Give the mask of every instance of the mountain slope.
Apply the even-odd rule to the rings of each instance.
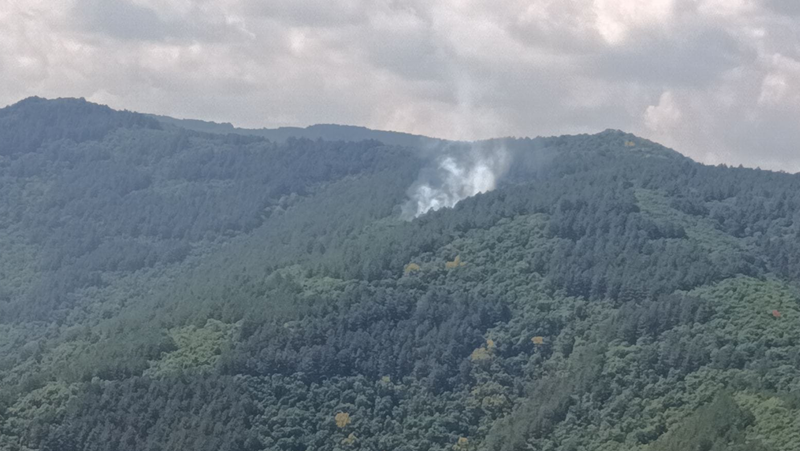
[[[32,99],[0,111],[0,318],[0,448],[14,450],[283,450],[327,449],[466,450],[794,450],[799,440],[800,344],[799,237],[800,177],[764,171],[700,165],[654,143],[617,131],[579,136],[439,144],[435,151],[368,142],[289,139],[279,145],[257,136],[198,132],[80,101]],[[407,222],[399,218],[413,188],[442,166],[441,154],[457,161],[500,154],[509,162],[495,189]]]
[[[315,140],[319,139],[331,141],[352,141],[373,140],[380,141],[388,145],[412,147],[420,147],[435,146],[441,144],[444,140],[405,133],[376,130],[369,129],[364,127],[330,124],[316,124],[305,128],[297,127],[281,127],[274,129],[247,129],[235,127],[229,123],[219,123],[188,119],[177,119],[166,116],[156,115],[148,115],[160,122],[166,124],[195,131],[222,134],[236,134],[262,137],[274,142],[284,142],[291,137]]]

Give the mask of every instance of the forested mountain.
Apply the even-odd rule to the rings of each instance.
[[[232,133],[262,137],[275,142],[284,142],[290,138],[305,138],[315,140],[320,139],[338,141],[350,141],[377,140],[389,145],[412,147],[426,147],[442,144],[443,140],[405,133],[374,130],[363,127],[331,124],[318,124],[307,127],[281,127],[273,129],[248,129],[235,127],[229,123],[219,123],[188,119],[177,119],[166,116],[154,115],[149,116],[167,125],[171,125],[195,131],[222,134]]]
[[[49,100],[30,98],[0,111],[0,449],[12,451],[322,450],[789,451],[800,447],[800,175],[699,164],[652,142],[618,131],[563,137],[420,145],[342,137],[340,141],[291,138],[274,141],[233,129],[221,134],[190,130],[173,122],[71,99]],[[415,188],[439,167],[460,159],[478,158],[478,170],[497,168],[497,188],[407,221],[402,212]],[[503,164],[484,164],[480,158],[500,154]]]

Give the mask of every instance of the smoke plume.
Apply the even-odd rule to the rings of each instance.
[[[427,212],[452,207],[460,201],[468,197],[495,189],[498,181],[506,172],[509,166],[509,156],[505,148],[492,146],[486,148],[476,145],[472,145],[467,148],[456,149],[445,151],[436,158],[431,166],[421,171],[419,178],[409,190],[409,199],[402,208],[402,217],[408,221]]]

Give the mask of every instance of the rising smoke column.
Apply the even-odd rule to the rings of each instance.
[[[419,178],[409,190],[409,199],[401,210],[403,219],[410,220],[432,210],[452,207],[460,201],[468,197],[495,189],[498,181],[506,172],[509,166],[508,152],[502,147],[493,147],[483,148],[474,144],[470,149],[446,152],[434,160],[434,164],[422,171]]]

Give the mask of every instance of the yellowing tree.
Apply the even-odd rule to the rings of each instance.
[[[341,443],[343,445],[350,445],[354,444],[357,439],[357,437],[353,434],[355,433],[350,433],[348,437],[342,440]]]
[[[335,415],[335,420],[337,427],[342,428],[346,427],[351,421],[349,414],[350,413],[340,412]]]
[[[466,437],[459,437],[456,444],[452,447],[454,451],[459,451],[468,449],[469,441]]]
[[[483,361],[491,358],[491,352],[484,347],[482,346],[477,348],[471,353],[470,358],[473,361]]]
[[[446,266],[445,264],[446,269],[452,269],[457,267],[464,266],[464,264],[461,260],[460,255],[456,256],[454,260],[446,262]]]
[[[419,265],[415,263],[411,263],[407,264],[404,269],[404,274],[408,274],[419,271],[421,269]]]

